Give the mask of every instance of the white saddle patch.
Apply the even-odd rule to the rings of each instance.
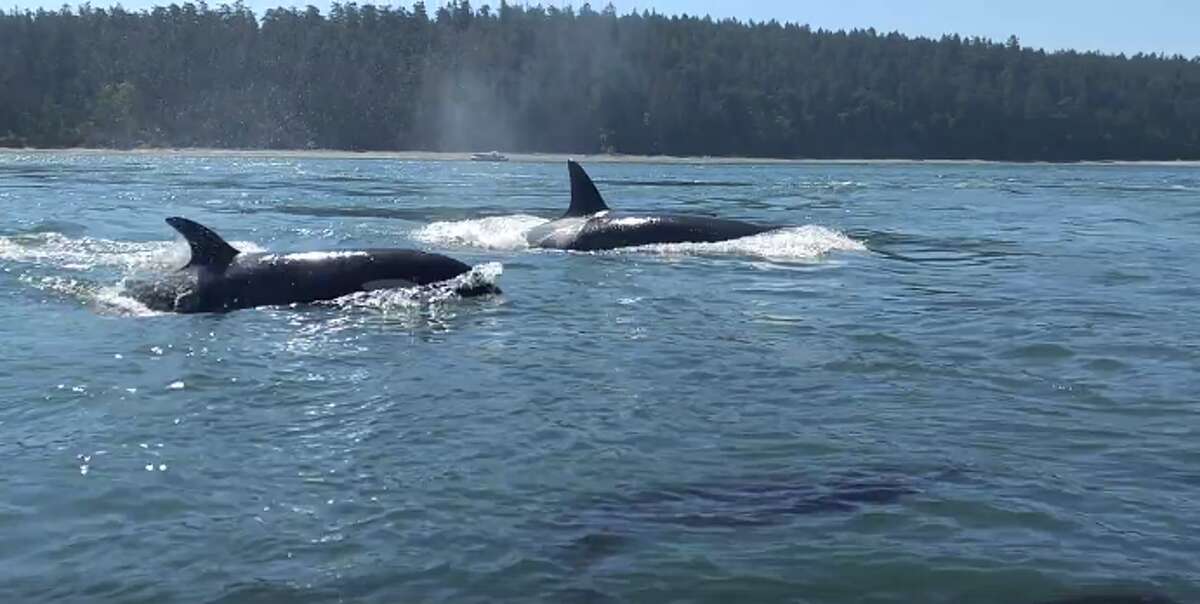
[[[417,286],[417,283],[404,279],[382,279],[365,282],[362,286],[362,291],[371,291],[389,289],[394,289],[411,288]]]

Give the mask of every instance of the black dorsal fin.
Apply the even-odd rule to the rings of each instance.
[[[188,219],[180,217],[171,217],[166,219],[167,223],[181,234],[187,241],[191,250],[191,258],[185,268],[199,266],[221,271],[228,267],[233,260],[240,252],[227,243],[218,235],[208,228]]]
[[[569,208],[563,217],[577,217],[586,216],[605,211],[609,209],[592,180],[580,165],[574,161],[568,160],[571,188],[571,199]]]

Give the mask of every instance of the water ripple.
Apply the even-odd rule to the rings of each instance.
[[[523,233],[562,211],[570,191],[561,164],[515,163],[503,166],[296,155],[245,157],[180,153],[16,152],[0,152],[0,315],[6,354],[0,355],[1,593],[6,601],[357,602],[440,601],[752,601],[981,603],[1110,602],[1200,599],[1200,537],[1194,393],[1200,385],[1195,213],[1183,203],[1198,183],[1190,167],[958,164],[605,165],[605,175],[629,208],[714,214],[803,227],[743,241],[590,254],[529,251]],[[237,236],[280,250],[403,246],[445,251],[476,267],[465,281],[504,279],[505,295],[482,300],[457,298],[451,290],[371,292],[325,303],[211,315],[158,315],[123,307],[123,277],[178,266],[185,248],[163,237],[162,216],[237,214]]]

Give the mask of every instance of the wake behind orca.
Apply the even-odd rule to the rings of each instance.
[[[779,229],[784,227],[759,225],[740,221],[699,216],[661,214],[638,216],[614,216],[591,179],[581,166],[573,161],[568,161],[571,186],[571,200],[569,208],[562,217],[534,228],[526,235],[527,242],[534,247],[589,251],[665,243],[709,243],[737,239]]]
[[[472,270],[469,265],[446,256],[414,250],[395,248],[292,253],[286,254],[240,252],[207,227],[185,218],[173,217],[165,221],[186,238],[191,250],[190,263],[173,273],[159,278],[128,283],[125,288],[133,297],[153,310],[184,313],[221,312],[244,308],[331,300],[356,292],[415,285],[422,286],[449,281]],[[500,292],[491,284],[467,284],[454,290],[465,297]]]

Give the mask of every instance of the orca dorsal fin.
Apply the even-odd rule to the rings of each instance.
[[[224,270],[240,252],[230,245],[214,232],[206,227],[188,219],[180,217],[171,217],[166,219],[167,223],[182,235],[187,241],[191,250],[191,259],[184,268],[200,266],[220,271]]]
[[[571,199],[569,208],[563,217],[576,217],[587,216],[605,211],[609,209],[592,180],[580,165],[572,160],[568,160],[568,167],[570,176],[571,192]]]

